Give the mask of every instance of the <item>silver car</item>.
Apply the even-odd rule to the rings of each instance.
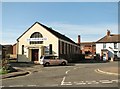
[[[40,64],[45,65],[43,66],[56,65],[67,65],[68,61],[67,63],[67,60],[60,58],[57,56],[53,56],[47,55],[49,56],[41,56],[40,59]]]

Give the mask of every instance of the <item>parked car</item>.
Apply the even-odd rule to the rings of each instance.
[[[95,60],[100,61],[101,57],[100,59],[100,54],[95,54],[94,57]]]
[[[67,63],[67,60],[60,58],[57,56],[48,55],[46,56],[41,56],[40,59],[40,64],[45,65],[43,66],[56,65],[67,65],[68,61]]]
[[[85,54],[85,59],[94,59],[94,55],[92,54]]]

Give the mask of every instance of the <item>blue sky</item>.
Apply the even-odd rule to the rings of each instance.
[[[33,24],[37,21],[49,27],[51,27],[55,30],[69,37],[76,42],[77,42],[77,36],[80,35],[81,35],[81,40],[82,42],[89,41],[96,41],[105,35],[106,35],[107,28],[108,29],[110,29],[111,33],[116,34],[118,33],[118,3],[116,2],[70,2],[45,2],[22,2],[24,3],[16,2],[3,2],[2,5],[2,43],[5,44],[13,44],[15,43],[17,38],[24,32]]]

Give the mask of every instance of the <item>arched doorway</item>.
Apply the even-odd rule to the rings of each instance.
[[[30,39],[34,39],[36,40],[31,40],[30,43],[30,45],[37,44],[43,44],[43,40],[37,40],[35,39],[43,38],[42,34],[39,32],[34,32],[30,37]],[[32,55],[31,53],[31,57],[32,59],[30,60],[34,61],[38,61],[39,55],[39,48],[38,48],[34,47],[36,48],[31,49]]]

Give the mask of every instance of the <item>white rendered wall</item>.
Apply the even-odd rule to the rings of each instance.
[[[117,49],[114,49],[114,43],[106,43],[106,48],[103,49],[105,49],[109,50],[109,57],[114,57],[114,51],[118,51],[118,53],[117,54],[119,58],[120,56],[120,52],[119,54],[120,48],[120,43],[117,44]],[[96,53],[99,53],[101,57],[101,51],[103,48],[103,44],[104,43],[96,43]],[[118,47],[118,45],[119,45],[119,46]]]
[[[101,43],[96,43],[96,54],[100,54],[101,57],[101,49],[103,49],[103,44]]]
[[[19,44],[18,49],[18,55],[22,55],[22,46],[23,44],[25,48],[24,49],[25,52],[23,53],[27,56],[25,57],[30,57],[28,56],[29,52],[29,49],[26,48],[29,46],[38,47],[39,50],[39,47],[45,46],[49,46],[49,44],[52,44],[52,50],[54,51],[55,55],[58,55],[58,38],[44,28],[40,25],[37,23],[33,26],[33,27],[28,30],[18,41],[19,41],[18,44],[19,42],[18,46]],[[35,32],[40,32],[43,36],[43,38],[47,38],[47,40],[45,40],[44,39],[43,44],[31,44],[30,46],[29,41],[26,40],[30,38],[30,36]],[[40,57],[40,54],[39,55]]]

